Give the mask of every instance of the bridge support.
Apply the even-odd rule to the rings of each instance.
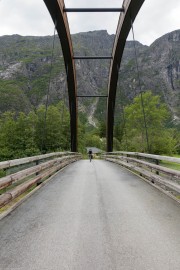
[[[113,135],[114,117],[115,105],[116,93],[118,78],[118,74],[125,45],[127,37],[130,31],[132,22],[134,21],[142,5],[145,0],[124,0],[123,4],[124,12],[120,14],[120,16],[117,28],[115,40],[112,55],[113,59],[111,63],[109,75],[108,91],[107,114],[107,152],[112,152],[113,150]]]
[[[76,95],[77,89],[76,85],[75,66],[73,58],[73,51],[70,33],[67,17],[65,12],[64,11],[64,0],[44,0],[45,3],[47,7],[55,25],[56,25],[57,33],[58,33],[61,44],[63,54],[67,77],[67,81],[69,98],[70,119],[71,137],[71,151],[73,152],[77,152],[77,100]]]

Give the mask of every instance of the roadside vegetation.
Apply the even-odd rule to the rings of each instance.
[[[180,164],[178,163],[171,162],[165,161],[161,161],[161,165],[167,167],[171,169],[179,170],[180,172]],[[172,155],[175,157],[180,158],[180,155]]]
[[[139,95],[134,98],[133,103],[125,107],[124,112],[124,130],[121,141],[121,145],[122,149],[127,149],[127,151],[133,151],[151,153],[160,155],[163,154],[172,155],[180,152],[180,133],[178,129],[174,126],[169,127],[169,122],[171,122],[170,114],[166,105],[162,103],[159,96],[154,96],[151,91],[148,91],[144,93],[143,92],[142,96],[144,108],[144,114],[142,103],[141,96]]]
[[[45,106],[40,106],[36,111],[32,111],[28,114],[20,112],[18,115],[12,112],[6,112],[0,116],[0,121],[0,161],[18,158],[25,157],[47,152],[70,150],[70,140],[69,117],[69,113],[66,107],[60,102],[56,105],[50,105],[48,108],[45,123]]]
[[[22,112],[19,113],[10,111],[1,114],[0,119],[0,161],[18,158],[56,151],[70,151],[70,119],[68,109],[64,103],[60,102],[54,105],[48,107],[45,123],[45,106],[42,105],[37,109],[26,114]],[[114,131],[114,151],[133,151],[150,153],[162,155],[180,155],[180,127],[168,123],[172,123],[170,114],[165,104],[162,103],[159,96],[153,96],[150,90],[143,94],[144,110],[146,119],[147,131],[146,135],[141,99],[140,95],[136,96],[131,104],[124,107],[124,119],[119,124],[115,124]],[[100,111],[103,110],[103,104],[100,104],[100,110],[98,108],[95,114],[100,124],[95,128],[90,126],[87,119],[87,115],[81,112],[79,113],[78,130],[78,150],[82,153],[86,154],[86,147],[96,147],[106,151],[106,128],[105,121]],[[162,163],[166,166],[172,166],[168,163]],[[179,165],[173,165],[178,169]],[[148,144],[147,146],[147,134],[148,136]]]

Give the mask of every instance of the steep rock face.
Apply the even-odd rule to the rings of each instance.
[[[52,60],[52,47],[53,37],[49,36],[45,37],[24,37],[17,35],[0,37],[0,112],[4,112],[6,109],[16,111],[23,110],[27,112],[45,102],[47,90],[50,86],[50,103],[66,98],[68,101],[66,78],[61,49],[58,38],[56,35],[54,54]],[[178,30],[167,34],[158,39],[150,46],[145,46],[136,41],[135,44],[137,50],[138,62],[140,77],[140,84],[143,91],[152,90],[153,93],[161,95],[162,100],[166,102],[176,120],[180,119],[180,30]],[[110,60],[76,60],[76,67],[78,91],[79,95],[107,94],[107,85]],[[136,66],[134,44],[132,41],[127,41],[119,74],[119,78],[116,105],[120,104],[123,95],[124,103],[127,104],[133,97],[139,93],[140,89]],[[114,39],[114,35],[108,35],[107,31],[104,30],[72,35],[72,39],[75,56],[111,56]],[[87,112],[91,108],[90,104],[92,100],[79,99],[81,111]],[[21,102],[25,105],[20,107],[20,100],[16,101],[17,105],[10,102],[12,94],[13,89],[13,96],[20,96]],[[51,80],[49,85],[51,62],[53,62],[51,76]],[[6,100],[6,107],[2,100]]]
[[[52,56],[52,36],[42,37],[24,37],[17,35],[7,36],[0,37],[0,89],[5,88],[5,84],[14,83],[25,95],[29,102],[28,110],[32,109],[32,107],[37,107],[41,104],[45,102],[47,90],[49,86],[50,72]],[[51,92],[50,102],[54,102],[54,100],[61,99],[63,95],[66,84],[66,78],[65,73],[63,67],[63,59],[58,37],[56,37],[55,43],[56,43],[53,60],[53,65],[50,88]],[[0,111],[3,112],[4,107],[0,102]],[[12,110],[17,110],[13,106]],[[2,90],[0,93],[2,96]]]
[[[76,66],[78,93],[82,95],[82,94],[89,95],[97,94],[101,93],[102,89],[107,90],[107,84],[108,76],[110,61],[108,60],[76,60]],[[104,30],[100,31],[94,31],[86,33],[80,33],[72,36],[73,45],[74,49],[74,55],[79,56],[111,56],[114,39],[114,35],[108,35],[107,31]]]
[[[180,33],[179,31],[175,31],[168,36],[168,40],[171,45],[169,49],[169,60],[168,64],[166,68],[164,68],[164,74],[163,72],[164,77],[163,77],[168,87],[168,89],[167,94],[168,92],[171,99],[169,103],[171,108],[177,113],[180,118]]]
[[[158,39],[150,46],[143,46],[137,43],[136,45],[137,53],[137,58],[140,77],[140,86],[137,74],[137,68],[135,59],[135,55],[133,47],[133,43],[131,41],[127,42],[125,50],[120,73],[119,86],[124,95],[128,100],[133,98],[140,91],[140,87],[143,91],[150,90],[155,94],[160,95],[171,111],[175,119],[179,121],[180,119],[180,55],[180,30],[167,34],[162,37]]]
[[[159,94],[163,95],[164,99],[175,116],[180,117],[180,31],[175,31],[166,35],[165,35],[154,42],[150,47],[148,52],[151,57],[149,61],[149,69],[146,65],[147,71],[149,71],[151,66],[154,70],[154,77],[152,78],[152,82],[153,88],[157,87]]]

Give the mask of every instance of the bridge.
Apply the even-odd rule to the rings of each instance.
[[[16,202],[16,207],[12,206],[7,216],[0,220],[0,258],[1,264],[0,269],[43,269],[104,269],[139,269],[178,270],[180,265],[179,251],[180,247],[180,212],[179,203],[155,187],[153,183],[148,183],[136,175],[114,163],[103,160],[92,160],[91,164],[88,160],[79,160],[57,173],[47,182],[38,185],[36,192],[31,191],[25,200]],[[14,194],[18,194],[16,186]],[[41,173],[34,178],[40,177]],[[53,167],[51,163],[51,172]]]
[[[180,159],[143,153],[131,152],[113,152],[113,132],[116,92],[119,70],[126,40],[129,32],[144,0],[125,0],[122,7],[105,9],[106,8],[76,9],[66,8],[63,0],[44,0],[53,20],[61,42],[67,77],[70,113],[71,137],[71,152],[59,152],[13,160],[0,162],[0,168],[5,174],[0,180],[0,269],[4,270],[19,269],[25,270],[38,269],[42,270],[67,269],[88,270],[95,269],[142,270],[146,269],[151,270],[180,270],[180,265],[180,210],[179,206],[180,198],[180,171],[164,167],[162,161],[180,164]],[[67,12],[120,12],[120,15],[112,55],[108,56],[96,56],[96,59],[111,59],[109,76],[107,103],[107,152],[92,161],[82,159],[81,154],[77,152],[77,86],[75,68],[75,59],[95,59],[95,56],[79,56],[73,55],[73,51],[67,17]]]

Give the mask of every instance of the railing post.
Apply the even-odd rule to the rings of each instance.
[[[159,160],[156,159],[155,161],[156,165],[159,165]],[[156,174],[159,175],[159,171],[156,171]]]
[[[39,186],[42,182],[40,179],[36,184],[36,186]],[[39,160],[36,160],[36,166],[39,165]],[[39,172],[36,172],[36,176],[39,175]]]

